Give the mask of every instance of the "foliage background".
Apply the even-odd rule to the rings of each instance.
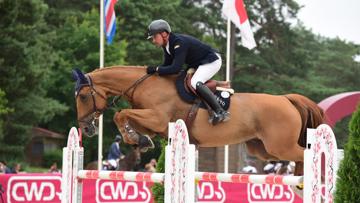
[[[93,0],[84,1],[78,0],[0,0],[0,154],[0,159],[23,159],[25,145],[29,140],[31,127],[41,127],[65,134],[71,126],[76,125],[76,113],[74,101],[74,84],[71,77],[71,70],[77,66],[87,73],[99,67],[99,1]],[[238,30],[234,30],[237,37],[233,42],[234,51],[233,56],[232,85],[236,91],[281,94],[293,92],[303,94],[318,102],[334,94],[349,91],[357,91],[360,86],[360,64],[354,60],[354,56],[360,53],[359,45],[335,38],[328,38],[313,34],[311,30],[306,29],[296,17],[300,7],[294,0],[244,0],[255,35],[258,46],[251,51],[241,46]],[[164,18],[171,24],[173,31],[192,35],[217,48],[225,60],[226,42],[226,21],[221,14],[222,0],[168,0],[156,1],[145,0],[139,1],[119,0],[115,8],[117,16],[117,30],[114,43],[105,47],[105,65],[153,65],[162,63],[162,53],[144,38],[147,26],[153,19]],[[104,146],[110,145],[117,132],[112,120],[113,113],[119,108],[113,108],[104,114]],[[97,137],[84,139],[84,145],[87,149],[85,162],[97,159]],[[345,139],[347,134],[346,123],[338,125],[338,138]],[[160,152],[152,151],[142,161],[147,162],[151,156],[158,156]],[[216,77],[223,80],[225,67],[222,72]],[[126,107],[127,103],[121,102],[120,107]],[[105,147],[104,155],[108,151]]]
[[[360,135],[360,105],[359,105],[356,112],[353,115],[351,121],[349,125],[350,135],[349,133],[349,138],[345,146],[344,153],[344,158],[340,164],[338,172],[338,177],[336,185],[335,198],[335,203],[341,203],[360,202],[360,190],[358,184],[360,181]]]

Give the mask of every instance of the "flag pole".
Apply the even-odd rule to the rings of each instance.
[[[230,81],[230,51],[231,33],[231,22],[229,16],[227,19],[227,40],[226,57],[226,81]],[[224,173],[228,173],[228,161],[229,147],[230,146],[226,145],[224,147]]]
[[[104,67],[104,0],[100,0],[100,33],[99,31],[100,37],[100,69]],[[103,136],[103,113],[99,118],[98,138],[98,170],[100,171],[102,168],[102,158],[103,160],[102,154]]]

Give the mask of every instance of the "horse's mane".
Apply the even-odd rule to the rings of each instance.
[[[108,70],[119,68],[127,68],[131,69],[140,68],[146,68],[146,66],[133,66],[135,65],[129,66],[122,65],[118,65],[116,66],[112,66],[100,68],[97,68],[91,72],[95,72],[94,73],[96,72]]]

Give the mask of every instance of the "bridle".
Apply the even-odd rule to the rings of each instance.
[[[90,92],[85,96],[91,96],[93,103],[93,109],[86,114],[80,118],[78,120],[79,123],[84,123],[88,125],[91,125],[96,126],[96,125],[95,121],[99,119],[100,115],[102,115],[104,111],[106,111],[108,108],[116,106],[116,104],[123,96],[127,97],[129,102],[131,103],[132,102],[134,93],[138,85],[151,76],[151,74],[146,74],[139,79],[135,81],[132,85],[119,95],[114,97],[112,101],[112,102],[106,104],[104,108],[100,109],[97,107],[96,102],[95,95],[99,95],[103,100],[107,101],[107,97],[101,94],[96,90],[94,86],[91,78],[89,74],[85,76],[87,79],[88,83],[86,84],[82,84],[78,90],[75,95],[75,100],[79,95],[79,93],[81,89],[85,87],[90,87]]]

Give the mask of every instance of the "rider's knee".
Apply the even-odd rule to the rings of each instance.
[[[202,83],[202,82],[197,80],[191,79],[191,85],[193,89],[194,87],[195,91],[198,83]]]

